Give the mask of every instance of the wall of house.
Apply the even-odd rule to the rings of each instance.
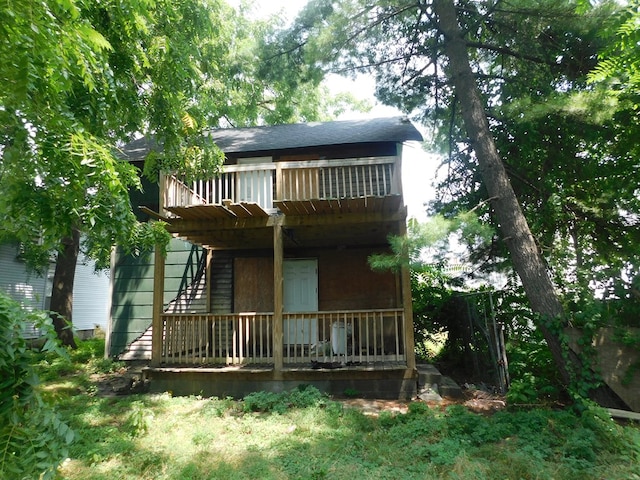
[[[97,325],[104,330],[107,325],[109,293],[109,279],[106,272],[95,272],[95,262],[88,259],[81,254],[76,267],[73,296],[73,323],[75,330],[84,335],[90,335]],[[0,248],[0,288],[28,309],[48,309],[52,287],[52,281],[55,264],[52,263],[47,273],[42,275],[29,271],[24,263],[20,260],[18,244],[2,244]],[[24,332],[29,336],[37,336],[38,332],[30,324]]]
[[[81,254],[76,267],[73,294],[73,324],[76,331],[82,336],[91,336],[97,326],[105,332],[108,322],[109,292],[110,279],[107,271],[96,271],[94,261],[88,259]]]
[[[137,257],[126,255],[120,249],[115,255],[112,271],[112,287],[108,352],[111,357],[123,352],[127,345],[144,333],[152,323],[154,256],[153,252]],[[169,243],[165,265],[164,301],[165,309],[177,297],[181,287],[186,279],[190,278],[195,267],[194,262],[197,252],[201,253],[202,249],[180,239],[174,239]],[[192,306],[189,311],[207,311],[206,303]]]
[[[396,275],[389,272],[373,272],[369,266],[367,260],[372,253],[380,253],[381,249],[332,249],[318,252],[319,309],[329,311],[333,310],[384,309],[400,307],[402,304],[397,285]]]
[[[47,278],[28,271],[25,265],[19,258],[19,249],[17,244],[2,244],[0,247],[0,288],[12,298],[20,303],[28,310],[44,309],[47,295],[50,295],[51,285],[47,285]],[[32,325],[27,325],[24,330],[26,337],[35,337],[38,333]]]
[[[382,249],[363,248],[357,249],[333,249],[291,250],[285,252],[285,258],[318,258],[318,305],[320,311],[397,308],[402,306],[397,276],[390,272],[372,272],[366,259],[373,253],[381,253]],[[269,252],[239,252],[234,259],[233,268],[234,285],[233,296],[234,312],[273,312],[273,254]]]
[[[305,147],[296,149],[289,149],[285,151],[276,151],[254,152],[250,153],[252,157],[261,156],[268,156],[274,161],[293,161],[308,160],[331,159],[340,159],[379,156],[394,156],[398,154],[398,144],[394,142],[378,142],[374,143],[362,143],[347,145],[326,145]],[[235,153],[227,153],[227,159],[225,163],[230,164],[237,164],[239,158],[247,158],[242,155]]]

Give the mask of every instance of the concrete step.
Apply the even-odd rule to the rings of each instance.
[[[430,364],[420,364],[416,366],[418,374],[418,398],[427,401],[434,401],[438,402],[442,400],[442,397],[459,398],[463,396],[462,390],[458,384],[449,377],[443,376],[435,366]]]
[[[149,360],[151,360],[151,352],[147,350],[136,350],[132,351],[128,351],[124,352],[117,357],[121,361]]]
[[[443,376],[439,385],[440,394],[444,397],[457,398],[463,397],[462,389],[456,382],[449,377]]]
[[[417,364],[418,378],[418,388],[428,386],[435,384],[439,384],[442,376],[438,369],[434,365],[428,364]]]

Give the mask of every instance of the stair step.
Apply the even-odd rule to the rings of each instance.
[[[418,376],[418,384],[419,388],[429,386],[440,383],[442,376],[438,369],[434,365],[428,364],[421,364],[417,366]]]
[[[463,397],[462,389],[454,380],[446,376],[442,376],[441,380],[439,384],[439,389],[440,393],[443,397],[458,398]]]
[[[443,400],[439,393],[439,389],[438,384],[432,384],[431,386],[427,386],[419,390],[418,397],[421,400],[428,402],[434,402],[439,403]]]
[[[118,359],[121,361],[146,360],[151,360],[151,351],[127,351],[119,355]]]

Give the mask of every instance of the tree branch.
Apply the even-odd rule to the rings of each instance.
[[[527,60],[539,64],[554,66],[558,66],[558,63],[540,58],[535,56],[515,51],[508,48],[474,41],[467,40],[466,43],[467,47],[490,51],[506,55],[523,60]]]

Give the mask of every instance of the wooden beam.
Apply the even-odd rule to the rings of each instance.
[[[276,224],[273,228],[274,275],[274,300],[273,333],[274,371],[274,379],[281,379],[283,367],[283,293],[283,261],[284,257],[283,250],[283,230],[281,224]]]
[[[166,216],[167,212],[165,209],[167,202],[167,180],[165,175],[161,171],[159,174],[159,215]]]
[[[161,247],[156,244],[154,258],[154,268],[152,324],[152,355],[151,366],[160,366],[162,359],[162,352],[163,330],[162,315],[164,308],[163,302],[164,292],[165,260]]]
[[[405,356],[406,354],[407,369],[412,370],[416,368],[415,347],[412,302],[412,297],[410,273],[408,265],[403,265],[401,269],[402,296],[403,300],[404,320]],[[401,222],[399,226],[400,235],[406,235],[407,229],[405,222]]]
[[[161,220],[165,222],[169,222],[170,220],[168,217],[164,216],[157,212],[145,206],[139,206],[139,210],[148,215],[152,218],[156,220]]]
[[[285,227],[305,226],[338,225],[393,222],[407,219],[406,206],[391,214],[378,212],[372,213],[348,213],[317,215],[300,215],[280,217],[273,215],[269,217],[255,217],[239,219],[235,218],[229,219],[186,220],[178,219],[170,219],[170,224],[167,228],[170,233],[186,234],[190,232],[202,232],[228,230],[235,230],[249,228],[271,228],[277,223]]]
[[[212,312],[211,297],[211,287],[213,283],[212,273],[213,257],[213,252],[211,249],[204,247],[204,253],[206,256],[205,279],[206,297],[207,312]]]

